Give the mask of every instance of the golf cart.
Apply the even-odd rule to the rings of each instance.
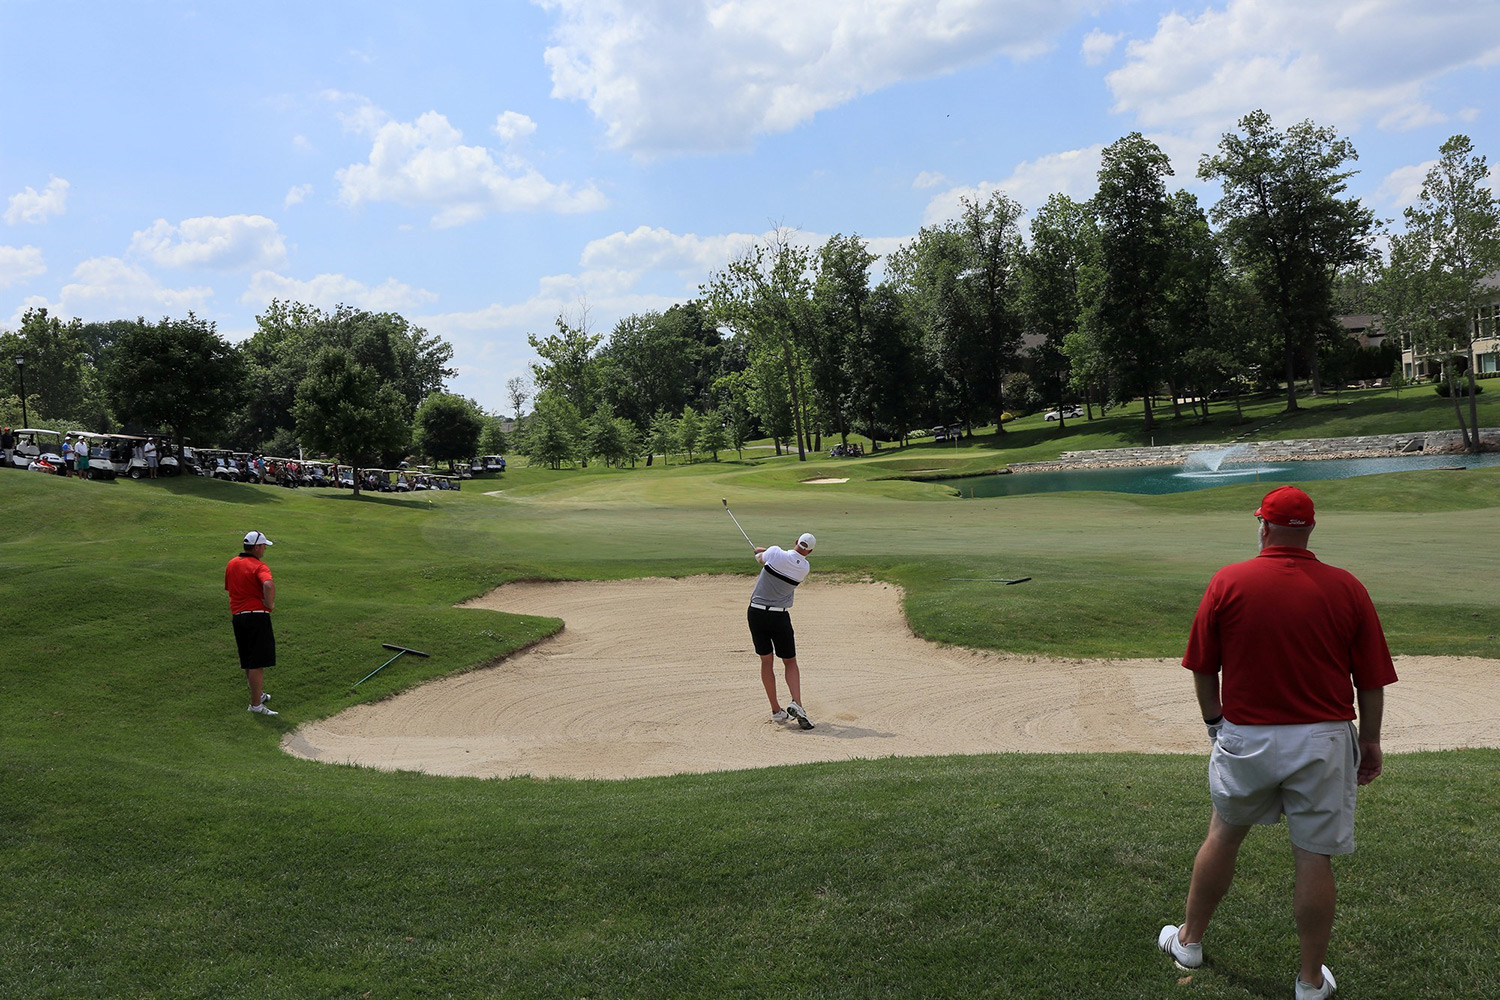
[[[487,455],[481,456],[482,470],[488,472],[505,472],[505,460],[504,456],[496,455]]]
[[[13,431],[15,438],[15,445],[12,455],[12,463],[15,468],[25,470],[38,458],[45,454],[51,454],[58,467],[62,467],[60,452],[62,435],[57,431],[38,428],[20,428]]]
[[[91,432],[73,431],[68,434],[76,440],[86,440],[89,453],[89,465],[87,478],[91,480],[114,480],[124,469],[128,460],[128,445],[122,452],[120,442],[113,440],[116,436]]]

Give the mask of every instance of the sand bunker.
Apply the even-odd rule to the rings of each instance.
[[[847,483],[849,480],[848,476],[843,478],[816,478],[801,481],[804,484],[811,484],[815,485],[822,484],[836,484]]]
[[[1174,660],[1064,660],[988,654],[925,642],[908,630],[896,586],[874,583],[837,583],[815,577],[799,589],[795,614],[805,704],[817,728],[807,731],[771,722],[744,619],[753,576],[607,582],[518,584],[503,586],[466,606],[564,618],[567,628],[557,636],[506,660],[302,727],[283,739],[284,750],[304,758],[450,775],[623,778],[862,758],[1001,752],[1204,752],[1207,746],[1188,675]],[[1402,679],[1388,695],[1383,745],[1388,752],[1500,745],[1500,662],[1472,658],[1400,657],[1396,665]]]

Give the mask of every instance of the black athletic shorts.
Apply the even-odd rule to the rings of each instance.
[[[794,632],[789,613],[781,611],[774,612],[751,607],[747,611],[747,618],[756,653],[762,656],[773,653],[784,659],[794,658],[796,654]]]
[[[275,644],[270,613],[249,612],[232,615],[232,621],[241,667],[245,670],[267,668],[275,665]]]

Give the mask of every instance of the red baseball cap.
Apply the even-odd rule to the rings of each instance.
[[[1295,527],[1314,527],[1314,507],[1312,499],[1303,491],[1293,486],[1284,486],[1273,490],[1266,494],[1254,515],[1268,522],[1280,526]]]

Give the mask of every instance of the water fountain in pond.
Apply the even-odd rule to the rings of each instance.
[[[1252,476],[1267,472],[1275,471],[1277,467],[1254,464],[1243,464],[1231,463],[1231,467],[1224,468],[1225,463],[1233,456],[1246,450],[1246,445],[1237,444],[1230,447],[1194,452],[1185,459],[1183,470],[1175,475],[1190,478],[1204,478]]]

